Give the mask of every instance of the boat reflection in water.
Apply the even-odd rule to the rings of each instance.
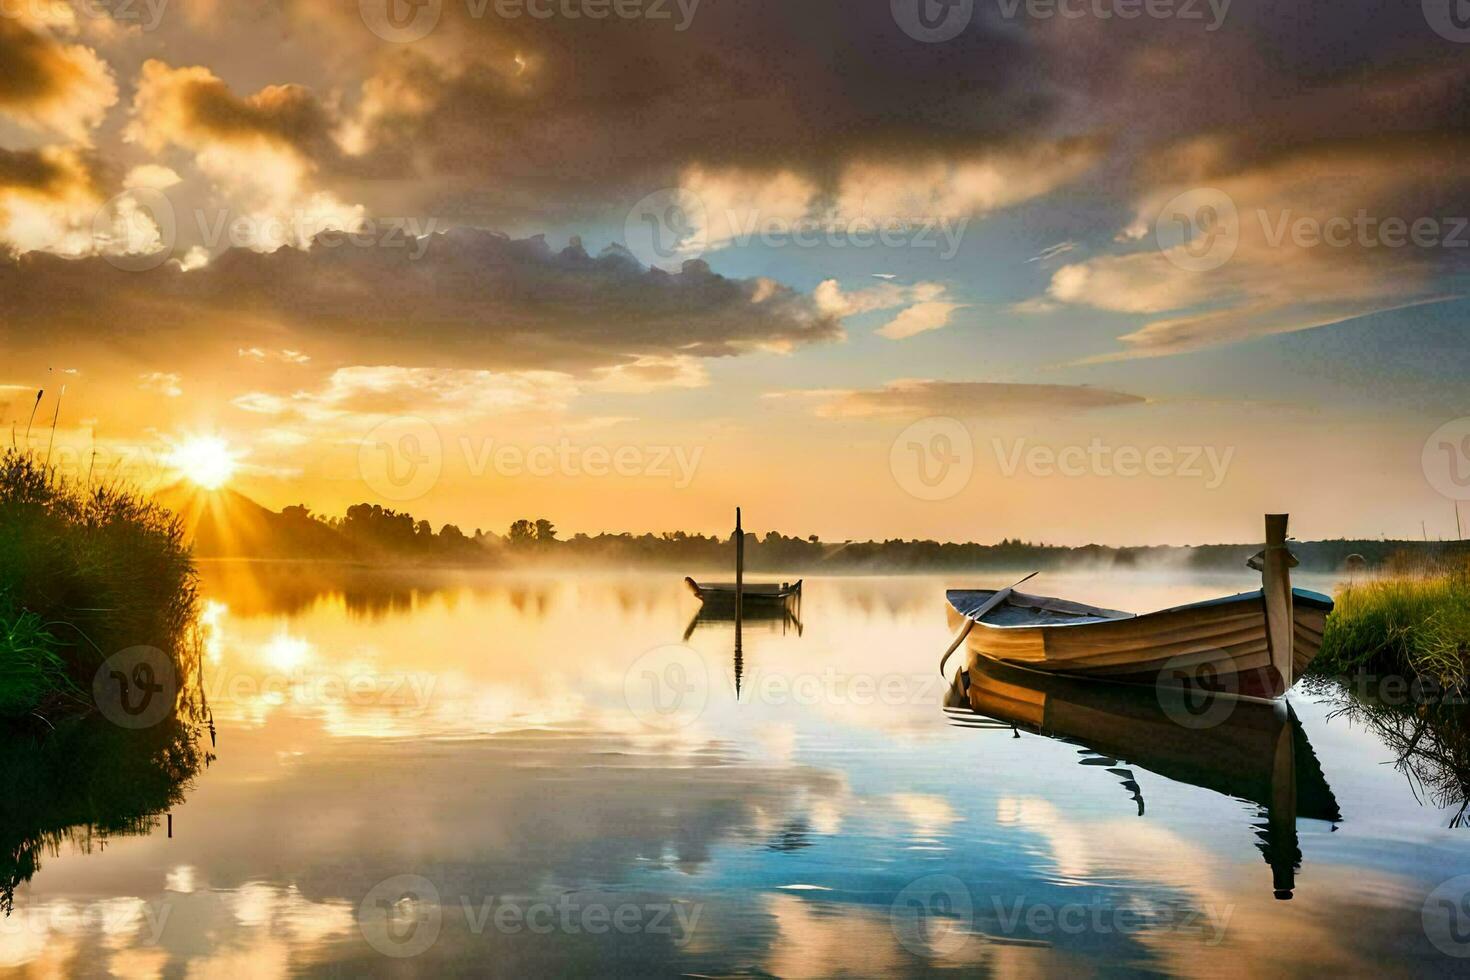
[[[1259,847],[1272,870],[1274,897],[1290,900],[1301,859],[1296,826],[1298,816],[1337,823],[1342,815],[1300,724],[1287,701],[1266,703],[1167,688],[1149,691],[1126,685],[1045,674],[973,657],[968,669],[958,672],[946,698],[946,710],[953,724],[969,728],[1010,730],[1018,739],[1022,730],[1077,745],[1086,750],[1079,764],[1100,767],[1117,777],[1144,817],[1147,804],[1131,769],[1143,769],[1174,781],[1204,788],[1256,805],[1262,821],[1256,828]]]
[[[751,625],[761,632],[786,634],[793,629],[799,638],[804,630],[800,615],[800,600],[798,591],[794,599],[785,597],[778,601],[743,603],[738,611],[734,603],[725,603],[704,601],[691,619],[682,638],[686,643],[701,626],[722,628],[727,625],[733,626],[734,636],[733,674],[737,699],[740,693],[744,667],[743,634]]]

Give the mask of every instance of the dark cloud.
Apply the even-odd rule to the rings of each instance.
[[[1055,98],[1035,49],[1022,34],[975,25],[947,44],[920,44],[899,29],[886,3],[849,3],[836,0],[749,0],[700,3],[686,31],[676,31],[673,23],[647,20],[497,17],[493,2],[484,18],[468,18],[461,4],[446,4],[437,32],[419,44],[379,47],[379,70],[365,90],[367,154],[358,162],[363,171],[382,176],[413,172],[491,178],[520,178],[558,187],[561,194],[582,181],[605,187],[664,178],[690,162],[768,170],[787,166],[820,178],[854,157],[903,158],[978,152],[1047,131]],[[366,33],[356,16],[347,16],[338,29],[359,37]]]
[[[135,94],[133,132],[142,143],[159,150],[169,142],[192,148],[211,142],[240,143],[262,140],[279,147],[294,149],[307,158],[331,156],[334,145],[330,137],[333,119],[309,89],[298,85],[271,85],[247,97],[238,96],[208,68],[198,66],[174,68],[156,59],[144,63]]]
[[[95,159],[81,154],[49,148],[34,150],[15,151],[0,148],[0,194],[7,192],[22,192],[45,198],[60,198],[76,190],[100,192],[100,166]]]
[[[1141,17],[1137,19],[1057,18],[1039,22],[1033,36],[1042,45],[1057,88],[1081,97],[1068,100],[1068,120],[1088,119],[1109,129],[1125,131],[1131,141],[1161,143],[1208,133],[1236,133],[1261,146],[1262,152],[1328,136],[1347,138],[1396,134],[1464,131],[1470,119],[1470,67],[1462,47],[1435,34],[1420,3],[1367,0],[1347,6],[1236,2],[1229,4],[1217,29],[1206,29],[1213,18],[1202,2],[1203,20]]]
[[[53,97],[68,85],[68,76],[74,72],[64,56],[63,50],[48,35],[27,29],[18,19],[0,16],[0,63],[6,67],[0,74],[0,106],[29,106]]]
[[[516,240],[488,232],[461,229],[416,241],[383,233],[369,246],[335,234],[320,235],[310,251],[286,248],[269,253],[230,249],[200,271],[182,272],[174,262],[143,272],[126,272],[97,257],[71,261],[37,253],[0,265],[0,302],[6,346],[46,346],[82,339],[138,352],[227,350],[231,358],[242,336],[312,352],[349,352],[354,362],[467,368],[592,370],[634,364],[644,357],[716,357],[830,341],[842,336],[840,323],[806,296],[766,279],[729,279],[692,260],[675,273],[644,267],[619,247],[591,257],[577,241],[557,252],[540,237]]]
[[[24,3],[20,17],[10,12],[0,18],[0,111],[28,125],[43,127],[81,141],[107,110],[116,100],[116,89],[109,69],[93,51],[81,45],[61,43],[44,29],[33,29],[24,19]]]
[[[1031,17],[981,2],[964,32],[944,43],[920,43],[899,28],[889,4],[834,0],[719,2],[706,0],[681,32],[674,4],[671,21],[500,17],[493,2],[476,18],[461,4],[445,4],[439,25],[425,40],[405,45],[377,43],[355,12],[334,4],[334,36],[359,45],[375,68],[356,102],[358,155],[334,165],[332,178],[412,179],[420,202],[463,207],[469,220],[588,213],[607,200],[673,183],[686,165],[744,168],[763,173],[791,169],[829,191],[852,161],[914,162],[976,158],[1076,136],[1118,151],[1115,168],[1101,176],[1125,196],[1158,182],[1151,168],[1182,145],[1205,135],[1229,138],[1244,164],[1321,140],[1431,139],[1465,131],[1470,121],[1470,66],[1462,47],[1436,36],[1419,4],[1373,0],[1346,10],[1251,3],[1175,5],[1199,18]],[[436,179],[440,197],[425,196],[425,179]]]

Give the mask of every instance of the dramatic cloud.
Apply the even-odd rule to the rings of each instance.
[[[63,254],[88,254],[94,250],[94,221],[104,197],[101,163],[90,153],[65,147],[43,147],[35,150],[13,151],[0,148],[0,249],[21,252],[43,249]]]
[[[687,227],[678,229],[682,251],[696,253],[752,243],[812,248],[831,242],[839,247],[864,248],[895,241],[936,251],[941,259],[952,259],[972,217],[1041,196],[1078,177],[1099,161],[1101,145],[1096,139],[1057,142],[1039,141],[1022,148],[1004,148],[954,159],[940,157],[902,162],[861,160],[844,165],[826,185],[790,170],[770,172],[748,169],[689,166],[680,176],[678,201]]]
[[[48,8],[67,15],[44,22],[25,16],[28,11],[49,11],[46,4],[19,4],[20,18],[7,11],[0,19],[0,112],[22,124],[80,143],[88,142],[91,131],[117,99],[117,89],[110,69],[91,48],[58,40],[55,35],[75,30],[69,7],[59,4]]]
[[[330,230],[355,231],[363,226],[367,210],[319,187],[316,174],[321,164],[332,160],[337,150],[331,136],[332,118],[308,89],[293,85],[270,86],[246,98],[235,95],[222,80],[205,67],[174,68],[155,59],[144,63],[137,85],[126,138],[157,154],[174,145],[194,152],[196,166],[215,184],[228,210],[219,212],[214,230],[221,233],[226,223],[235,243],[267,252],[285,245],[305,247],[317,233]],[[206,252],[218,249],[217,242],[204,247]]]
[[[128,137],[156,153],[171,143],[198,151],[217,144],[250,145],[264,144],[277,149],[292,149],[305,158],[320,157],[331,148],[331,118],[308,89],[295,85],[272,85],[249,97],[239,97],[207,67],[174,68],[156,59],[144,63],[137,82]]]
[[[362,242],[335,235],[320,236],[309,251],[287,248],[268,254],[232,249],[202,269],[187,273],[171,262],[143,272],[125,272],[99,258],[71,261],[36,254],[0,266],[0,306],[6,308],[7,343],[37,346],[84,340],[134,351],[184,342],[191,351],[239,361],[237,336],[272,336],[269,349],[311,350],[314,356],[407,366],[588,372],[614,368],[602,378],[610,387],[699,382],[690,359],[792,348],[841,338],[840,320],[808,297],[765,279],[729,279],[692,260],[675,274],[645,267],[618,247],[591,257],[577,241],[556,252],[541,237],[520,240],[462,229],[412,242],[397,238]]]
[[[568,185],[595,180],[607,186],[674,172],[693,159],[717,167],[768,169],[774,163],[811,177],[835,159],[904,160],[942,146],[960,156],[1045,126],[1054,101],[1033,46],[1011,31],[991,29],[977,20],[971,29],[944,46],[919,43],[901,32],[886,4],[858,6],[836,0],[815,0],[797,5],[778,0],[753,0],[739,5],[700,3],[687,22],[672,3],[670,20],[500,17],[492,5],[485,17],[472,17],[462,5],[446,4],[433,34],[414,45],[383,46],[364,28],[357,8],[319,2],[317,12],[341,39],[381,58],[363,98],[356,141],[365,167],[402,172],[411,158],[421,172],[509,179],[530,178]],[[813,38],[830,57],[814,57]]]
[[[945,381],[901,378],[874,389],[848,389],[778,392],[768,397],[812,401],[816,415],[823,418],[918,417],[933,415],[966,417],[1041,416],[1069,415],[1097,409],[1140,404],[1146,400],[1140,396],[1087,386]]]
[[[1457,175],[1470,141],[1383,139],[1319,142],[1264,156],[1247,141],[1209,137],[1178,147],[1154,169],[1172,171],[1173,181],[1153,188],[1139,205],[1135,220],[1118,235],[1131,251],[1063,266],[1051,276],[1049,300],[1123,313],[1166,314],[1121,337],[1126,350],[1100,359],[1174,354],[1263,335],[1306,329],[1443,298],[1456,280],[1470,273],[1470,232],[1464,216],[1470,213],[1470,185]]]

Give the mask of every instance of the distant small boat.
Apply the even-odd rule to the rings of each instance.
[[[1270,699],[1283,695],[1317,655],[1333,600],[1322,594],[1290,587],[1289,568],[1297,563],[1285,546],[1287,515],[1267,515],[1267,548],[1250,560],[1251,567],[1262,570],[1263,589],[1138,615],[1057,598],[1003,590],[949,590],[947,614],[952,627],[960,630],[951,651],[963,640],[972,654],[995,661],[1055,673],[1137,683],[1194,687],[1251,698]]]
[[[747,607],[782,605],[793,599],[800,601],[802,581],[774,583],[750,583],[744,581],[744,534],[741,521],[741,510],[737,506],[734,534],[736,583],[700,583],[686,575],[685,583],[707,608],[717,609],[723,607],[743,609]]]
[[[747,604],[775,604],[799,597],[801,593],[802,579],[792,583],[743,583],[740,588],[743,602]],[[736,596],[736,585],[732,583],[700,583],[687,576],[684,580],[695,596],[707,604],[734,604]]]

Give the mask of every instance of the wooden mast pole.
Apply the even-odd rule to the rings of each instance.
[[[741,510],[737,506],[736,511],[735,538],[735,606],[737,629],[742,619],[744,547],[743,533],[741,521]]]

